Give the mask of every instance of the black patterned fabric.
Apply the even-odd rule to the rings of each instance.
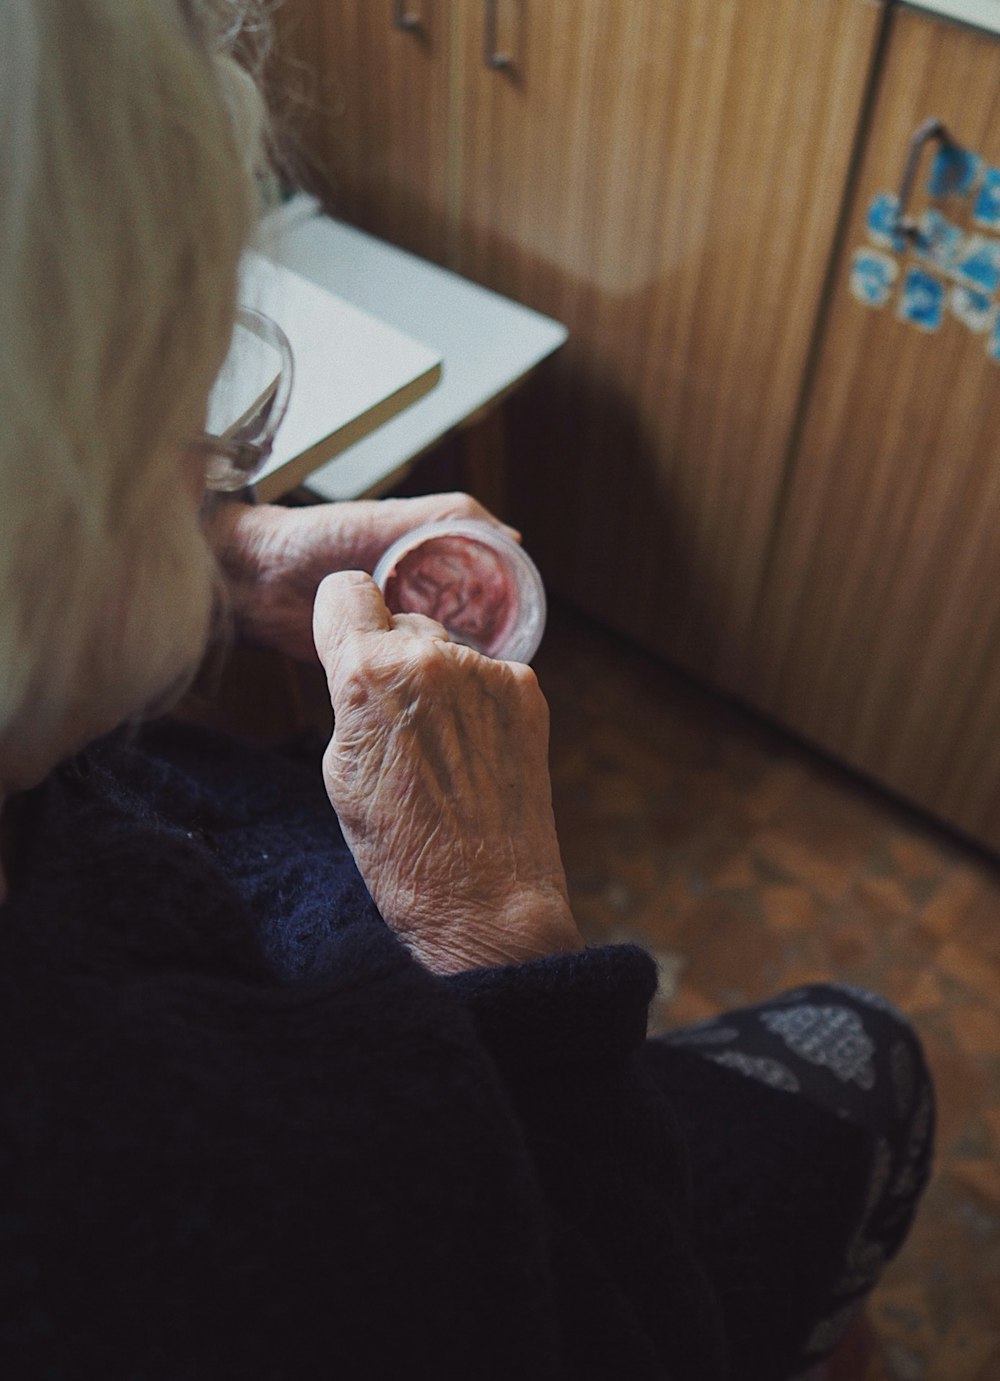
[[[720,1292],[734,1355],[745,1358],[744,1377],[772,1375],[758,1366],[785,1368],[784,1375],[806,1374],[835,1347],[906,1236],[930,1172],[934,1116],[933,1089],[918,1039],[906,1019],[881,996],[844,984],[832,983],[804,987],[671,1033],[652,1043],[651,1061],[662,1072],[674,1109],[687,1131],[709,1271]],[[797,1155],[781,1143],[774,1148],[773,1203],[761,1194],[760,1169],[752,1159],[733,1156],[731,1176],[722,1176],[698,1154],[719,1141],[712,1110],[699,1105],[696,1071],[690,1091],[677,1088],[672,1065],[662,1057],[667,1050],[731,1071],[743,1097],[772,1109],[781,1100],[802,1119],[804,1143]],[[789,1202],[800,1208],[810,1171],[807,1133],[822,1135],[824,1121],[832,1134],[849,1125],[860,1132],[856,1157],[842,1172],[849,1179],[864,1165],[865,1187],[859,1209],[848,1219],[849,1233],[809,1232],[804,1219],[782,1269],[773,1271],[775,1234],[781,1234]],[[789,1273],[815,1272],[818,1265],[826,1279],[806,1318],[789,1318]],[[734,1271],[731,1263],[744,1260],[747,1242],[769,1242],[771,1249],[757,1252],[754,1269]],[[781,1340],[782,1356],[767,1363],[767,1334]],[[736,1105],[715,1112],[732,1118]],[[831,1189],[816,1187],[827,1198]]]

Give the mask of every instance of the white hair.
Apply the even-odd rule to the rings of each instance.
[[[256,212],[253,170],[263,119],[254,81],[232,58],[249,5],[235,0],[39,0],[3,0],[0,10],[0,414],[0,755],[18,745],[36,749],[69,717],[117,722],[162,693],[199,654],[207,634],[214,569],[180,470],[185,439],[203,427],[205,400],[231,337],[239,260]]]

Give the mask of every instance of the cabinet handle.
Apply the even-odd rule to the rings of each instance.
[[[403,31],[413,31],[421,28],[421,17],[418,13],[406,11],[406,0],[394,0],[393,7],[393,19],[394,27]]]
[[[941,120],[930,117],[917,128],[911,138],[898,193],[895,217],[892,227],[893,234],[900,234],[912,242],[918,241],[920,232],[916,221],[905,214],[924,147],[929,141],[936,140],[944,147],[955,149],[960,147],[948,132]]]
[[[512,66],[512,59],[509,54],[498,50],[497,43],[497,0],[485,0],[483,57],[485,65],[492,70],[501,70]]]

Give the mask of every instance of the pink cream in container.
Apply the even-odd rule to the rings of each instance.
[[[536,566],[519,545],[502,530],[480,521],[455,519],[426,524],[404,535],[383,554],[373,574],[391,613],[420,612],[443,624],[452,640],[469,646],[491,658],[528,663],[540,644],[546,621],[546,602],[543,584]]]

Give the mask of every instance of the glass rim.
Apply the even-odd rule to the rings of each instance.
[[[286,414],[294,376],[294,360],[291,345],[285,332],[274,319],[256,308],[241,306],[236,311],[234,326],[240,325],[275,348],[280,357],[280,368],[273,387],[251,415],[221,435],[205,431],[191,439],[191,448],[208,456],[205,480],[206,488],[213,491],[234,492],[249,485],[263,468],[272,452],[276,434]]]

